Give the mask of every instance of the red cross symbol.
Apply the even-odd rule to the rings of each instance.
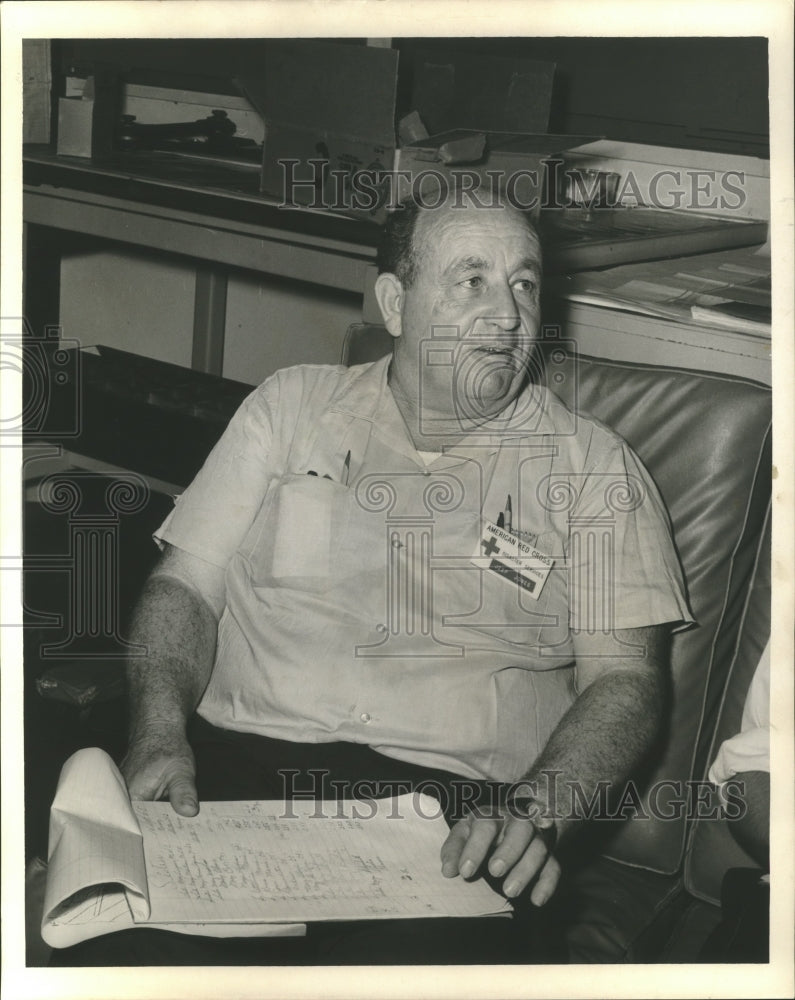
[[[487,541],[483,540],[481,543],[484,548],[484,554],[489,557],[494,554],[501,552],[496,542],[496,539],[492,536]]]

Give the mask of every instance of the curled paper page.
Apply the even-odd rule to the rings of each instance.
[[[50,815],[47,886],[45,895],[42,934],[47,943],[60,947],[86,936],[80,932],[75,938],[75,927],[89,920],[133,923],[133,917],[145,920],[149,914],[149,901],[141,831],[132,809],[124,780],[109,756],[99,749],[89,748],[77,752],[64,764]]]
[[[307,931],[303,923],[252,922],[245,924],[223,924],[213,920],[191,921],[189,927],[170,920],[165,926],[149,920],[150,904],[142,835],[122,776],[108,755],[95,747],[79,751],[64,764],[51,811],[48,871],[41,933],[46,943],[55,948],[67,947],[95,936],[142,926],[216,937],[301,936]],[[163,810],[170,811],[169,803],[159,803]]]

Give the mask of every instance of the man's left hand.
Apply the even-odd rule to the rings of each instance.
[[[546,903],[556,890],[561,872],[560,865],[551,852],[550,845],[554,838],[554,822],[553,818],[539,817],[532,820],[511,815],[502,811],[494,816],[469,816],[454,825],[441,850],[442,872],[447,878],[460,874],[466,879],[474,876],[489,854],[488,871],[495,877],[504,877],[503,888],[505,895],[512,898],[518,896],[535,879],[529,900],[537,907]]]

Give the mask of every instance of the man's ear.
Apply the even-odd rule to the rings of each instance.
[[[375,284],[375,294],[386,328],[391,335],[396,338],[402,334],[402,315],[403,293],[402,285],[398,278],[392,273],[380,273],[377,278]]]

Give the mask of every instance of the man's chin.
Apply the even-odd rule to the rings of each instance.
[[[494,366],[484,373],[474,395],[486,408],[495,406],[502,409],[516,397],[516,383],[518,376],[517,368],[511,360],[502,365]]]
[[[514,386],[510,386],[510,391],[494,395],[469,396],[465,399],[459,399],[459,414],[458,418],[462,423],[472,426],[479,426],[501,416],[505,417],[515,403],[519,392]]]
[[[491,366],[478,377],[471,379],[464,396],[462,409],[486,419],[499,415],[512,405],[521,392],[526,379],[526,371],[518,369],[515,361],[509,360],[504,364]]]

